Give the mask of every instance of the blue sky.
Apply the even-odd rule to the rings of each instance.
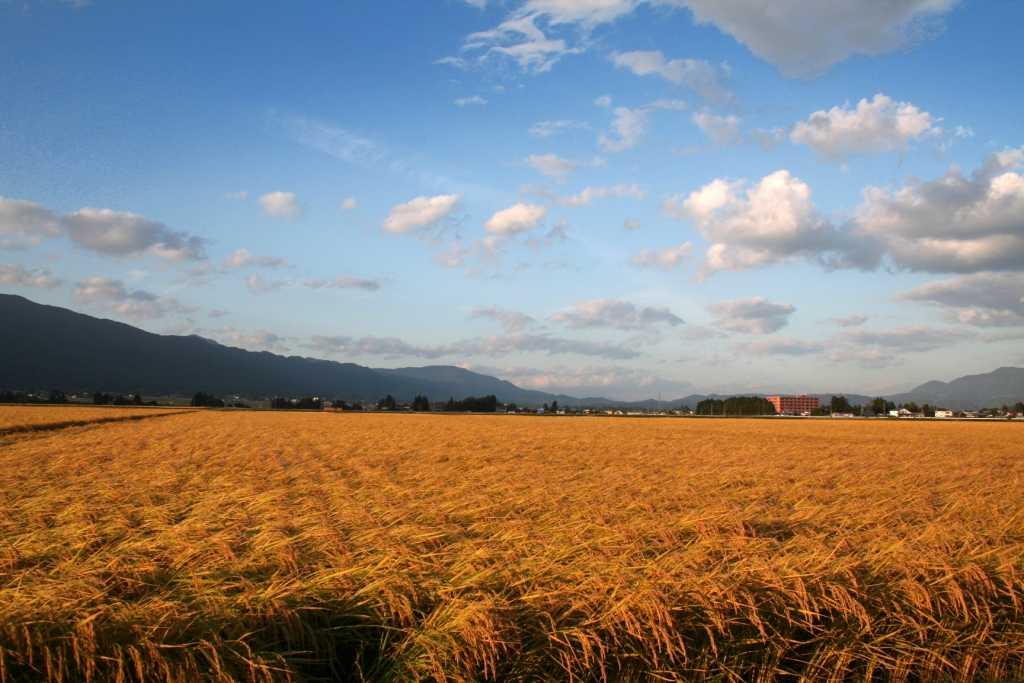
[[[5,1],[0,11],[0,290],[169,333],[203,335],[231,345],[384,366],[458,364],[541,389],[632,398],[706,391],[884,391],[1024,362],[1024,101],[1019,36],[1024,6],[1014,0],[903,0],[886,2],[763,0],[475,0],[279,3]]]

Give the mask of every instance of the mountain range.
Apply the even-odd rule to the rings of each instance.
[[[695,394],[670,401],[651,400],[627,402],[601,397],[577,397],[525,389],[501,379],[452,366],[436,366],[383,369],[342,362],[243,350],[197,336],[158,335],[118,322],[94,317],[58,307],[38,304],[18,295],[0,295],[0,389],[126,392],[140,392],[146,395],[190,395],[200,390],[216,394],[237,394],[250,397],[316,395],[349,400],[374,401],[389,393],[403,401],[421,393],[436,400],[493,394],[501,401],[533,406],[556,401],[565,406],[619,407],[643,409],[692,406],[709,395]],[[905,393],[886,397],[898,402],[915,401],[956,409],[965,409],[1006,404],[1024,400],[1024,368],[1002,367],[988,374],[964,376],[949,382],[930,381]],[[846,393],[851,403],[862,403],[871,397]]]

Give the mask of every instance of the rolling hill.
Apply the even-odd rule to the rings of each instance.
[[[318,395],[349,400],[374,401],[389,393],[405,401],[420,392],[436,400],[494,393],[502,401],[534,406],[558,400],[561,405],[653,409],[691,405],[709,396],[696,394],[669,401],[650,400],[629,402],[601,397],[576,397],[521,388],[504,380],[453,366],[406,367],[393,369],[371,368],[357,364],[247,350],[223,345],[199,336],[159,335],[117,322],[33,302],[21,296],[0,294],[0,389],[129,392],[140,392],[146,395],[190,395],[198,390],[221,394],[238,394],[249,397]],[[887,397],[898,402],[913,401],[961,410],[1024,401],[1024,368],[1002,367],[990,373],[961,377],[950,382],[930,381],[908,392]],[[846,393],[850,402],[861,403],[870,397]],[[829,395],[819,395],[827,403]]]

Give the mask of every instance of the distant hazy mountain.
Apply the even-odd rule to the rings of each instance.
[[[599,397],[580,398],[525,389],[500,379],[451,366],[387,369],[375,369],[349,363],[242,350],[196,336],[156,335],[125,324],[35,303],[17,295],[0,295],[0,389],[129,392],[138,391],[148,395],[189,395],[197,391],[251,396],[314,395],[372,402],[389,393],[404,401],[422,392],[435,401],[494,393],[501,401],[533,406],[557,400],[561,405],[647,409],[694,406],[709,395],[696,394],[669,401],[650,400],[627,402]],[[888,397],[897,401],[914,401],[957,409],[992,406],[1024,400],[1024,369],[1005,367],[988,374],[963,377],[949,382],[928,382],[905,394]],[[870,397],[846,394],[851,403],[862,403]],[[825,405],[830,395],[819,395]]]
[[[901,402],[914,401],[918,403],[928,403],[935,406],[959,410],[983,407],[996,407],[1004,404],[1011,405],[1019,401],[1024,401],[1024,368],[1010,367],[1001,367],[989,373],[963,376],[949,382],[931,381],[923,384],[908,392],[890,397],[894,401]]]

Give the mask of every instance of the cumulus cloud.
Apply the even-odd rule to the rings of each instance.
[[[737,144],[742,141],[742,135],[740,131],[740,119],[734,115],[716,115],[705,111],[692,114],[692,120],[712,142],[718,145],[728,145]]]
[[[0,284],[35,288],[52,289],[62,284],[62,280],[54,276],[48,269],[42,268],[28,269],[19,264],[0,264]]]
[[[718,102],[728,101],[732,94],[722,85],[723,71],[704,60],[690,59],[666,59],[661,51],[630,51],[613,53],[610,58],[616,67],[627,69],[638,76],[656,75],[674,84],[687,87],[706,99]]]
[[[779,304],[768,301],[761,297],[754,298],[725,301],[709,305],[708,310],[716,318],[715,323],[719,328],[734,332],[754,334],[770,334],[778,331],[788,324],[790,317],[797,309],[789,304]]]
[[[499,323],[503,328],[506,333],[516,333],[536,324],[536,320],[532,317],[521,312],[506,309],[495,306],[479,307],[473,309],[469,314],[469,318],[474,319],[488,319]]]
[[[596,26],[616,21],[642,5],[664,8],[688,8],[697,23],[713,25],[789,76],[811,77],[854,55],[877,55],[895,50],[934,34],[942,16],[957,4],[957,0],[901,0],[892,2],[854,3],[844,0],[818,0],[810,4],[802,0],[526,0],[510,13],[507,19],[494,29],[468,35],[462,50],[479,55],[480,61],[500,55],[516,62],[524,71],[545,72],[566,55],[581,53],[592,42],[585,39]],[[689,60],[667,60],[659,53],[642,52],[632,60],[644,74],[656,74],[673,82],[701,78],[700,69],[688,65]],[[563,27],[575,27],[582,38],[575,46],[554,35]],[[454,65],[465,66],[462,58],[451,58]]]
[[[964,273],[987,271],[1024,271],[1024,175],[1017,171],[1024,165],[1024,147],[995,153],[968,178],[956,167],[937,180],[911,183],[895,190],[872,186],[865,190],[854,220],[864,233],[884,244],[892,261],[897,267],[913,271]]]
[[[703,275],[722,270],[741,270],[773,264],[800,257],[815,260],[830,268],[849,267],[872,268],[877,266],[880,256],[875,241],[859,239],[832,225],[813,205],[810,186],[784,169],[762,178],[756,185],[750,186],[744,181],[717,179],[685,197],[677,196],[667,200],[663,208],[667,214],[676,218],[692,220],[705,238],[712,243],[706,253]]]
[[[818,0],[810,3],[799,0],[670,0],[664,4],[689,7],[697,23],[711,23],[749,48],[754,54],[779,68],[784,74],[792,76],[813,76],[854,55],[877,55],[897,49],[926,34],[926,22],[939,18],[956,4],[957,0],[900,0],[896,2],[850,2],[846,0]]]
[[[298,202],[296,195],[292,192],[275,191],[263,195],[259,198],[259,202],[265,214],[273,218],[296,219],[302,215],[302,209]]]
[[[634,349],[623,345],[558,337],[544,334],[508,334],[500,336],[473,338],[442,345],[418,345],[409,343],[397,338],[333,336],[313,336],[309,343],[309,347],[323,354],[359,355],[434,359],[447,357],[500,356],[517,353],[533,353],[549,355],[576,355],[597,357],[609,359],[632,359],[641,355]]]
[[[382,226],[385,231],[396,233],[407,233],[434,225],[451,214],[459,204],[460,196],[456,194],[431,196],[423,196],[417,197],[405,203],[392,207]]]
[[[171,261],[200,260],[205,258],[205,239],[182,232],[174,231],[163,224],[133,213],[87,207],[62,217],[60,223],[70,240],[82,248],[112,256],[124,256],[150,253]]]
[[[486,99],[478,95],[474,95],[472,96],[462,97],[454,99],[454,104],[459,107],[474,106],[482,106],[488,103]]]
[[[181,231],[173,230],[164,224],[135,213],[102,208],[86,207],[65,215],[60,215],[34,202],[0,197],[0,248],[22,248],[37,245],[46,239],[65,235],[74,245],[93,252],[116,257],[151,255],[170,261],[201,261],[206,259],[206,239]],[[253,256],[242,250],[229,257],[228,267],[242,267],[236,261],[248,259],[245,264],[270,266],[279,260]]]
[[[302,282],[303,286],[312,289],[355,289],[367,291],[376,291],[381,288],[381,284],[378,280],[349,276],[338,276],[331,279],[307,279]]]
[[[805,121],[797,122],[789,136],[794,143],[806,145],[825,158],[833,160],[842,160],[852,155],[900,150],[904,150],[910,142],[929,135],[939,135],[941,131],[932,115],[907,102],[897,102],[879,92],[872,100],[861,99],[853,109],[846,105],[834,107],[827,111],[816,111]]]
[[[658,249],[645,249],[631,258],[631,263],[635,266],[642,268],[656,268],[666,270],[671,270],[682,264],[689,256],[692,250],[692,244],[687,241],[679,245]]]
[[[981,327],[1024,325],[1024,273],[996,273],[984,272],[925,284],[903,293],[898,297],[903,300],[929,303],[937,306],[948,313],[950,318],[962,323]]]
[[[571,308],[552,314],[551,319],[575,329],[594,328],[610,328],[622,330],[639,330],[662,324],[673,326],[683,324],[683,320],[665,307],[640,306],[628,301],[609,299],[596,299],[576,303]]]
[[[59,235],[64,231],[59,217],[47,208],[31,201],[8,198],[0,196],[0,248],[7,249],[25,248],[38,245],[45,239]]]
[[[288,261],[284,258],[269,256],[257,256],[245,248],[240,248],[230,254],[225,260],[223,264],[224,268],[229,269],[240,269],[248,267],[261,267],[275,269],[288,267]]]
[[[539,205],[523,203],[517,203],[492,215],[485,225],[487,232],[493,235],[504,236],[533,230],[547,214],[547,208]]]
[[[160,318],[170,314],[185,314],[193,312],[198,309],[184,305],[173,297],[162,297],[144,290],[129,290],[122,281],[104,277],[92,277],[78,282],[73,294],[75,301],[81,304],[93,306],[135,320]]]

